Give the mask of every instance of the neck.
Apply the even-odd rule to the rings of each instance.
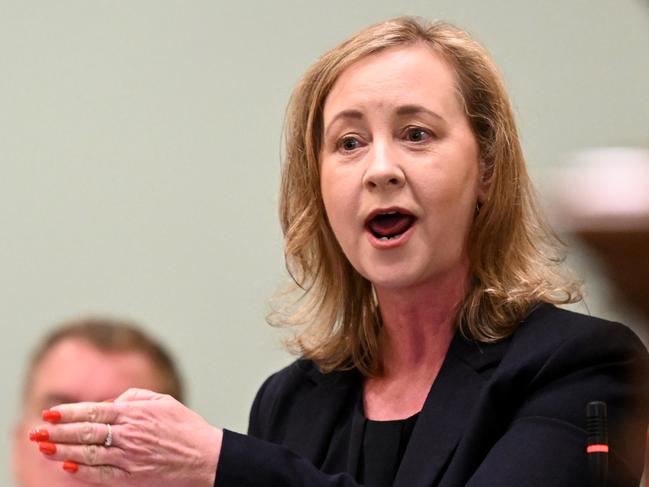
[[[392,377],[418,370],[437,369],[443,361],[455,331],[455,318],[457,307],[464,297],[468,286],[468,265],[458,270],[415,287],[396,289],[376,288],[382,322],[381,336],[380,337],[386,377]]]

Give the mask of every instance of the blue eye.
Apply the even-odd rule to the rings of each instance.
[[[361,146],[359,140],[353,137],[343,137],[345,138],[341,139],[338,145],[341,150],[349,152],[354,150]]]
[[[406,134],[406,140],[413,142],[421,142],[431,137],[431,134],[426,130],[419,128],[413,127],[407,129]]]

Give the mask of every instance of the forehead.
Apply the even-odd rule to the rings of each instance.
[[[82,339],[71,338],[60,341],[46,353],[35,370],[32,380],[31,389],[27,394],[27,401],[37,409],[43,406],[39,402],[58,397],[75,401],[100,401],[113,398],[130,387],[137,387],[155,389],[158,384],[158,377],[153,365],[148,357],[138,351],[118,352],[104,352]]]
[[[334,84],[325,102],[324,111],[325,120],[332,117],[340,110],[351,108],[362,108],[372,105],[380,105],[386,107],[394,105],[424,104],[436,110],[451,113],[458,112],[460,108],[455,72],[452,66],[428,44],[421,42],[412,45],[389,48],[361,59],[345,69]]]

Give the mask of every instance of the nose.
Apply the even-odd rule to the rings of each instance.
[[[405,175],[401,166],[397,151],[388,143],[375,143],[368,155],[369,162],[363,178],[363,185],[370,190],[398,188],[402,187],[405,183]]]

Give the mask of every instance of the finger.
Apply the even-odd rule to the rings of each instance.
[[[94,484],[111,485],[122,485],[131,475],[124,470],[106,465],[93,466],[83,465],[69,460],[62,463],[62,468],[72,476],[79,480]]]
[[[108,448],[97,445],[76,445],[56,444],[49,442],[41,442],[38,446],[40,451],[47,460],[58,461],[71,461],[80,464],[94,466],[101,465],[105,465],[117,468],[122,468],[125,464],[125,451],[117,447],[112,447]]]
[[[107,441],[109,429],[107,424],[83,422],[48,426],[30,432],[30,439],[33,441],[46,441],[54,443],[86,445],[93,444],[102,445]],[[117,431],[120,427],[116,425],[111,425],[111,444],[115,446],[120,446],[117,440]]]
[[[30,441],[37,442],[44,441],[48,441],[49,437],[50,425],[41,425],[29,431],[28,436]]]
[[[124,402],[129,401],[152,400],[158,400],[167,396],[146,389],[130,388],[119,396],[115,401],[119,401]]]
[[[59,405],[48,410],[44,410],[42,414],[43,420],[53,424],[62,423],[75,423],[80,422],[103,423],[116,423],[119,416],[119,409],[117,405],[113,403],[77,403],[69,404]]]

